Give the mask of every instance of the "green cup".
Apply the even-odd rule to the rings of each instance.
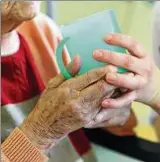
[[[58,65],[62,73],[66,79],[69,79],[73,77],[67,70],[63,63],[62,56],[62,52],[65,44],[71,58],[72,59],[75,55],[76,54],[80,55],[82,64],[81,68],[78,74],[79,75],[81,75],[93,69],[106,65],[106,63],[102,63],[93,59],[92,55],[94,50],[98,49],[102,49],[121,53],[126,53],[126,49],[117,46],[113,46],[105,43],[103,39],[105,35],[109,34],[110,33],[120,33],[120,29],[116,19],[116,16],[113,10],[105,10],[105,11],[91,15],[91,16],[78,20],[70,24],[63,26],[60,28],[63,38],[60,42],[57,48],[56,53]],[[119,73],[123,73],[127,72],[127,70],[123,68],[119,67],[118,70]]]

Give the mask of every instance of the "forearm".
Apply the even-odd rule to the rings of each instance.
[[[44,126],[44,124],[36,123],[32,124],[26,120],[19,126],[19,128],[26,136],[31,142],[35,147],[39,149],[41,153],[46,154],[48,153],[50,149],[56,145],[64,136],[64,134],[58,134],[58,132],[53,133],[56,135],[51,135],[50,130],[48,130],[47,126]],[[54,131],[55,130],[52,130],[52,134]]]

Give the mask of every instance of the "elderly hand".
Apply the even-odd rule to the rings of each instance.
[[[102,62],[106,62],[117,66],[125,68],[131,71],[135,74],[134,76],[124,75],[125,74],[111,73],[107,74],[106,77],[107,82],[122,88],[126,88],[130,90],[129,94],[132,95],[131,100],[135,99],[135,100],[146,104],[151,106],[160,113],[160,72],[158,68],[155,64],[152,58],[144,49],[139,43],[135,41],[132,37],[120,34],[109,34],[105,39],[106,43],[123,47],[127,49],[130,55],[126,55],[114,52],[107,51],[102,49],[94,51],[93,57],[97,60]],[[117,105],[116,100],[109,100],[104,100],[103,104],[108,105],[108,107],[112,107],[113,105]],[[121,97],[123,98],[119,98],[119,102],[124,102],[125,98]]]
[[[62,138],[69,134],[69,133],[87,125],[90,121],[94,119],[101,107],[101,102],[104,97],[110,97],[113,93],[116,87],[108,84],[104,81],[105,75],[109,72],[116,70],[117,69],[109,66],[105,67],[99,68],[91,71],[85,74],[66,81],[61,74],[54,78],[50,80],[47,87],[42,95],[39,100],[36,107],[27,118],[20,127],[20,128],[28,137],[40,150],[44,151],[57,143]],[[74,66],[79,64],[78,58],[77,60],[76,58],[73,64],[72,74],[77,72],[80,66]]]

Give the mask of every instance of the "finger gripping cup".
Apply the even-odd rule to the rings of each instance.
[[[102,49],[117,52],[124,54],[126,53],[126,49],[117,46],[113,46],[106,43],[105,43],[103,39],[107,34],[112,33],[120,33],[120,31],[116,18],[115,14],[113,10],[105,10],[105,11],[95,14],[94,14],[90,16],[76,21],[76,22],[63,26],[60,28],[63,38],[60,42],[57,48],[56,53],[58,65],[61,71],[61,72],[66,79],[69,79],[73,77],[70,74],[67,70],[63,63],[62,57],[62,53],[64,45],[66,46],[68,51],[71,58],[71,59],[76,55],[74,54],[79,54],[81,58],[82,65],[78,75],[81,75],[93,69],[104,66],[108,63],[104,63],[94,60],[92,56],[94,50],[98,49]],[[119,67],[118,71],[119,73],[123,73],[127,72],[127,70],[123,68]]]

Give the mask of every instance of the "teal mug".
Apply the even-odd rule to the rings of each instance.
[[[94,50],[98,49],[102,49],[121,53],[126,53],[126,49],[122,48],[122,47],[110,45],[105,43],[103,37],[104,39],[104,36],[110,33],[120,33],[120,29],[116,19],[116,16],[113,10],[105,10],[105,11],[97,13],[85,18],[80,19],[70,24],[60,27],[60,30],[62,34],[63,39],[60,42],[56,50],[56,54],[58,65],[60,69],[61,72],[66,79],[69,79],[73,77],[67,70],[63,63],[62,57],[62,53],[64,46],[65,45],[69,54],[72,60],[75,55],[76,54],[80,55],[82,64],[81,68],[78,74],[79,75],[81,75],[93,69],[106,65],[106,63],[102,63],[93,59],[92,55]],[[123,68],[119,67],[118,70],[119,73],[123,73],[127,72],[127,70]]]

